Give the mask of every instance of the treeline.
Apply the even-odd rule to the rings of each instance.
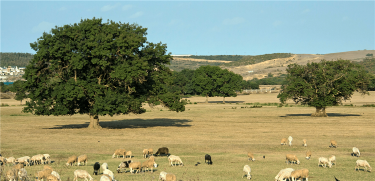
[[[237,61],[243,58],[245,56],[239,55],[211,55],[207,56],[199,55],[200,56],[196,55],[191,55],[193,56],[183,56],[180,58],[189,58],[198,59],[215,60],[232,61]]]
[[[30,61],[33,57],[33,55],[29,53],[2,53],[0,52],[1,61],[0,64],[1,67],[7,66],[11,66],[26,67],[29,63]]]
[[[358,62],[357,62],[358,64],[363,66],[364,68],[368,73],[375,74],[375,57],[368,57],[364,59],[362,60],[364,61]]]
[[[237,61],[224,64],[221,64],[228,67],[229,66],[241,66],[254,64],[278,58],[287,58],[292,56],[292,54],[290,53],[275,53],[271,54],[267,54],[254,56],[243,56],[243,58]]]

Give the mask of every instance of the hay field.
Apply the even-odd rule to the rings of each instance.
[[[316,108],[306,107],[287,107],[265,106],[261,108],[251,108],[245,103],[274,103],[278,101],[277,94],[259,94],[243,95],[233,98],[226,98],[227,104],[221,104],[222,97],[209,98],[210,104],[204,104],[205,98],[201,97],[187,98],[194,104],[187,104],[185,112],[177,113],[169,111],[165,108],[159,107],[152,109],[146,106],[147,112],[141,115],[104,116],[100,117],[102,130],[87,130],[89,118],[87,115],[63,116],[34,116],[30,114],[21,113],[22,106],[1,107],[1,154],[6,157],[32,156],[38,154],[49,153],[53,161],[52,166],[61,176],[63,181],[73,180],[73,173],[78,167],[69,167],[63,166],[69,156],[74,155],[87,154],[89,158],[89,166],[80,166],[79,169],[86,169],[91,174],[93,170],[92,165],[96,162],[108,162],[110,170],[114,171],[116,180],[157,180],[160,171],[174,173],[178,180],[201,180],[205,181],[216,180],[222,181],[235,180],[244,180],[242,168],[247,164],[252,168],[252,180],[274,180],[275,175],[282,169],[290,167],[296,169],[307,168],[310,172],[309,181],[332,181],[334,176],[342,180],[375,180],[374,172],[354,171],[356,159],[366,159],[374,168],[375,164],[375,146],[374,142],[375,134],[375,109],[371,107],[360,107],[362,104],[375,104],[375,92],[371,92],[370,96],[362,96],[355,94],[350,102],[345,102],[354,106],[341,106],[327,108],[328,118],[314,118],[309,116]],[[133,152],[133,160],[144,161],[141,151],[145,148],[151,148],[156,149],[164,146],[169,148],[171,154],[180,156],[186,166],[180,167],[170,167],[166,157],[156,157],[156,161],[159,165],[154,173],[135,174],[125,173],[117,174],[116,169],[122,158],[110,158],[116,148],[124,148]],[[327,157],[333,154],[337,159],[337,165],[329,169],[317,166],[319,156]],[[301,165],[286,165],[284,156],[289,153],[296,154],[300,161]],[[292,147],[279,145],[281,138],[290,136],[294,138]],[[350,156],[353,145],[361,150],[361,157],[357,158]],[[204,156],[207,152],[212,155],[213,166],[204,164]],[[26,167],[29,174],[33,176],[35,172],[41,170],[42,166]],[[254,152],[255,162],[247,161],[246,155],[248,151]],[[337,140],[338,148],[328,148],[331,139]],[[312,158],[308,160],[304,159],[305,153],[308,149],[312,151]],[[9,100],[0,100],[11,105],[18,105],[19,101]],[[308,148],[302,147],[302,139],[307,139]],[[95,180],[99,180],[101,176],[93,176]],[[201,162],[199,166],[193,166],[197,162]],[[5,170],[10,169],[5,165]]]

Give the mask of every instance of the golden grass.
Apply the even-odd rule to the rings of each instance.
[[[366,159],[373,167],[375,163],[375,147],[374,143],[375,129],[375,109],[371,107],[360,107],[362,104],[375,104],[375,91],[369,96],[362,96],[355,94],[350,102],[344,103],[355,105],[331,107],[327,109],[329,117],[325,118],[309,117],[316,108],[306,107],[288,107],[264,106],[260,108],[250,108],[244,103],[278,103],[277,94],[258,94],[244,95],[233,98],[226,98],[227,104],[221,104],[222,97],[209,98],[210,104],[204,104],[205,97],[198,97],[188,98],[193,104],[187,104],[185,112],[178,113],[169,111],[159,106],[153,109],[146,106],[147,112],[140,115],[104,116],[100,117],[101,130],[92,130],[86,129],[90,118],[86,115],[64,116],[36,116],[29,114],[21,113],[22,106],[1,107],[1,154],[6,157],[32,156],[38,154],[50,153],[53,162],[52,167],[56,169],[64,181],[73,178],[73,172],[77,169],[85,169],[91,174],[93,170],[92,165],[96,162],[108,162],[110,170],[114,171],[116,180],[157,180],[160,171],[174,173],[178,180],[247,180],[243,176],[242,167],[247,164],[252,168],[252,180],[273,180],[275,176],[281,169],[289,167],[296,169],[306,168],[310,170],[310,180],[323,181],[332,181],[334,175],[341,180],[375,180],[373,173],[366,173],[362,171],[354,171],[356,159]],[[116,148],[124,148],[133,152],[134,160],[144,161],[142,154],[143,148],[153,148],[155,153],[158,147],[169,147],[171,154],[180,156],[185,165],[184,167],[169,167],[167,157],[155,157],[159,166],[154,173],[137,174],[123,173],[117,174],[116,169],[122,159],[110,158]],[[67,158],[73,154],[77,156],[83,154],[88,154],[88,166],[64,167]],[[317,166],[319,156],[327,157],[332,154],[337,156],[337,165],[330,169]],[[301,160],[301,165],[286,165],[284,156],[289,153],[294,154]],[[294,138],[292,147],[279,145],[281,138],[290,136]],[[361,157],[357,158],[349,155],[353,146],[360,148]],[[29,174],[33,175],[37,171],[42,170],[42,166],[26,167]],[[204,157],[206,153],[211,154],[213,165],[204,165]],[[253,152],[256,162],[247,161],[247,151]],[[305,153],[308,149],[312,151],[312,160],[304,160]],[[337,140],[338,148],[328,148],[331,139]],[[19,101],[5,100],[10,105],[18,105]],[[302,139],[307,139],[308,148],[302,147]],[[93,176],[95,180],[99,180],[101,176]],[[193,166],[197,162],[201,162],[199,166]]]

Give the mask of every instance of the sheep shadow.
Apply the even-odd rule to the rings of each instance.
[[[192,122],[192,120],[186,119],[175,119],[161,118],[158,118],[154,119],[128,119],[122,120],[104,121],[99,123],[102,128],[109,129],[130,129],[141,128],[160,127],[191,127],[191,125],[187,123]],[[46,128],[42,128],[45,129],[78,129],[87,128],[90,122],[86,122],[82,124],[55,125],[54,127]]]
[[[362,115],[356,114],[350,114],[334,113],[327,113],[328,117],[341,117],[356,116],[360,116]],[[284,116],[278,116],[281,117],[289,117],[302,116],[306,116],[311,117],[311,114],[287,114]]]
[[[209,104],[224,104],[239,103],[243,103],[246,101],[225,101],[225,103],[222,102],[224,101],[208,101]],[[198,102],[196,103],[204,104],[207,102]]]

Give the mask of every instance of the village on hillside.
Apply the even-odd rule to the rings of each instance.
[[[22,75],[24,75],[24,71],[26,67],[10,66],[6,67],[0,67],[0,82],[12,82],[17,80],[22,79]]]

